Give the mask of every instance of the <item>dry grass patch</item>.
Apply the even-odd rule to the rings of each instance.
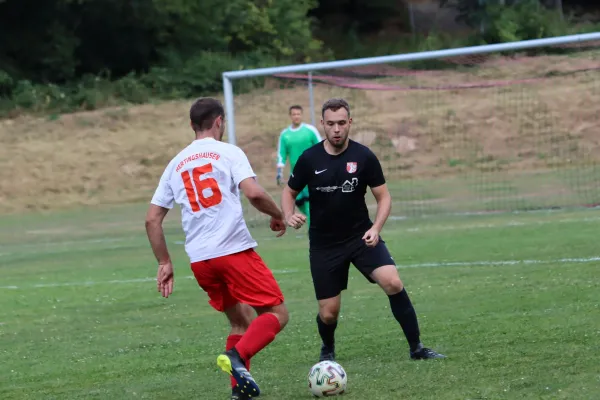
[[[600,100],[600,77],[598,52],[591,52],[584,57],[556,56],[526,58],[516,61],[492,58],[479,67],[435,72],[406,77],[381,78],[376,81],[392,85],[430,87],[495,80],[539,77],[558,72],[589,68],[587,72],[559,75],[544,80],[480,89],[381,91],[352,89],[316,84],[314,92],[318,115],[322,102],[331,97],[345,97],[353,108],[355,138],[371,146],[381,158],[391,177],[407,179],[426,179],[471,173],[502,177],[525,172],[571,166],[596,165],[600,152],[600,129],[598,111]],[[191,102],[187,100],[151,105],[116,108],[60,116],[55,122],[42,118],[24,117],[0,122],[0,205],[7,212],[111,203],[148,201],[165,165],[178,151],[192,140],[192,133],[188,125],[188,109]],[[308,108],[308,90],[301,84],[268,79],[263,89],[235,97],[237,137],[265,186],[274,189],[276,143],[280,131],[289,123],[287,112],[289,105],[299,103]]]

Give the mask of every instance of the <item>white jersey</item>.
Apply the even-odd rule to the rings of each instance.
[[[192,263],[236,253],[257,246],[246,225],[240,200],[239,184],[243,180],[256,177],[244,152],[236,146],[209,138],[194,141],[173,158],[164,171],[151,203],[164,208],[173,208],[174,202],[180,205],[182,216],[182,226],[186,237],[185,249]]]

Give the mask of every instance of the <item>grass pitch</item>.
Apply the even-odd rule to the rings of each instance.
[[[350,376],[346,399],[597,399],[600,394],[600,252],[597,238],[598,210],[576,212],[512,214],[489,216],[416,219],[390,221],[383,232],[418,313],[424,343],[447,355],[449,359],[431,362],[410,362],[406,342],[389,309],[385,294],[352,270],[349,290],[344,293],[341,321],[337,333],[338,360]],[[0,220],[0,341],[0,395],[1,399],[228,399],[228,378],[216,368],[216,356],[223,350],[228,329],[224,317],[213,311],[193,279],[184,253],[177,210],[168,218],[166,233],[177,271],[174,296],[162,299],[154,287],[155,264],[143,229],[144,205],[52,213],[44,216],[4,217]],[[264,399],[310,399],[305,376],[318,357],[319,341],[314,320],[317,311],[309,275],[306,231],[291,231],[278,240],[262,225],[252,229],[259,243],[258,250],[273,270],[285,293],[292,320],[272,345],[253,358],[252,372],[261,386]]]

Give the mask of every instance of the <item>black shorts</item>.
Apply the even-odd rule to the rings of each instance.
[[[313,283],[317,300],[335,297],[347,288],[350,262],[372,283],[376,283],[370,276],[373,271],[381,266],[396,265],[381,237],[376,247],[367,247],[361,235],[345,242],[330,247],[313,249],[310,250],[310,264]]]

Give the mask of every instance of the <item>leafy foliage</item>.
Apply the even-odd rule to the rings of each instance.
[[[557,12],[544,7],[536,0],[523,0],[507,6],[503,6],[498,4],[491,4],[486,9],[486,28],[483,37],[488,43],[507,42],[513,41],[528,40],[563,35],[568,33],[569,28],[569,24],[563,20]]]
[[[457,20],[465,23],[474,28],[484,28],[480,35],[486,43],[496,43],[535,39],[562,35],[569,32],[569,22],[564,20],[557,10],[547,8],[544,1],[536,0],[491,0],[483,2],[479,0],[439,0],[442,6],[454,7],[458,12]]]
[[[485,33],[465,39],[437,33],[425,37],[389,38],[376,35],[374,42],[363,41],[366,34],[380,32],[384,25],[406,25],[407,17],[404,3],[387,0],[56,0],[0,0],[0,112],[0,116],[24,110],[61,112],[108,106],[124,101],[138,103],[157,98],[170,99],[220,91],[222,71],[326,60],[334,54],[312,35],[316,31],[339,57],[354,57],[433,49],[478,43],[520,40],[569,33],[570,25],[539,5],[537,0],[505,0],[505,7],[488,0],[486,8],[479,6],[479,0],[453,0],[463,20],[474,27],[485,25]],[[249,87],[262,80],[256,79],[239,82]],[[589,25],[585,30],[595,30],[597,26]]]
[[[272,65],[280,61],[302,62],[319,56],[323,44],[312,36],[311,19],[306,17],[309,10],[317,5],[316,0],[168,0],[47,0],[40,2],[33,0],[21,0],[10,2],[0,2],[0,33],[11,40],[0,40],[0,108],[11,102],[18,108],[44,109],[48,107],[60,110],[106,104],[110,96],[136,102],[147,101],[149,96],[170,97],[217,90],[221,82],[220,75],[224,70]]]

